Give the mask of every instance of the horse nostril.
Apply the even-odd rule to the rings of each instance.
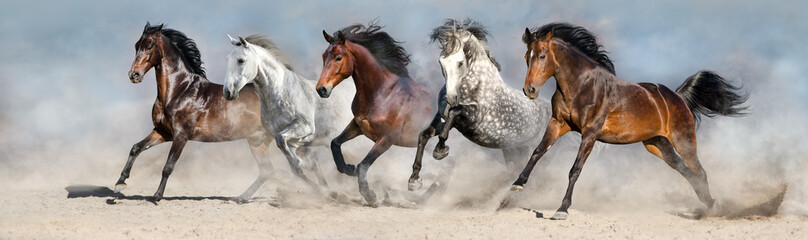
[[[317,89],[318,94],[322,97],[327,95],[327,91],[326,87],[322,86]]]

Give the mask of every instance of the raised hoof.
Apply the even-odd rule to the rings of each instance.
[[[524,191],[524,187],[520,185],[512,185],[511,190],[513,192],[520,192]]]
[[[433,152],[433,158],[436,160],[441,160],[448,156],[449,152],[449,147],[447,146],[443,147],[436,147]]]
[[[409,183],[408,184],[408,190],[410,191],[414,191],[421,188],[423,186],[422,179],[418,178],[419,179],[410,179]]]
[[[119,193],[128,186],[124,183],[119,183],[121,184],[116,184],[114,188],[114,193]]]
[[[566,220],[568,217],[568,213],[566,212],[557,212],[549,219],[554,220]]]

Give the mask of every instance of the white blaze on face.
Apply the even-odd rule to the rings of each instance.
[[[461,84],[461,80],[467,69],[465,56],[463,52],[461,47],[459,50],[447,56],[440,57],[439,61],[443,69],[446,81],[446,87],[447,101],[453,105],[457,103],[457,99],[459,88]]]

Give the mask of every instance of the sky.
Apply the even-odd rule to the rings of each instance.
[[[21,1],[5,2],[0,10],[0,132],[0,168],[12,169],[26,162],[47,162],[59,157],[62,151],[103,143],[120,152],[121,161],[130,146],[149,132],[151,105],[157,93],[152,70],[139,85],[130,84],[127,73],[134,58],[134,46],[147,21],[182,31],[198,44],[210,81],[222,83],[226,68],[225,57],[232,47],[225,34],[238,35],[262,34],[273,40],[300,74],[309,79],[317,79],[323,64],[320,55],[327,46],[320,31],[332,32],[347,25],[378,20],[387,32],[402,43],[413,59],[409,72],[418,81],[438,89],[443,82],[437,59],[440,50],[428,41],[428,34],[446,18],[472,18],[487,26],[491,34],[489,49],[503,66],[501,74],[508,85],[520,89],[527,69],[523,59],[525,46],[520,40],[526,26],[531,28],[558,21],[580,25],[595,33],[615,64],[617,76],[632,82],[656,82],[674,88],[700,69],[712,69],[750,92],[750,115],[740,119],[720,118],[705,120],[699,129],[700,147],[717,152],[732,152],[734,157],[775,156],[768,160],[752,160],[750,165],[772,163],[779,169],[807,166],[805,154],[808,113],[808,46],[808,1],[796,1],[608,1],[304,1]],[[549,98],[552,91],[542,89],[542,97]],[[551,80],[545,87],[553,89]]]

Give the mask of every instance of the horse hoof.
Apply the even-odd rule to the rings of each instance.
[[[422,179],[418,178],[419,179],[411,179],[408,184],[408,190],[410,191],[414,191],[421,188],[423,186]]]
[[[250,198],[240,197],[235,197],[237,198],[233,198],[232,201],[236,202],[238,204],[243,204],[248,203],[250,202]]]
[[[433,158],[436,160],[441,160],[448,156],[449,152],[449,147],[447,146],[440,148],[435,148],[435,150],[433,152]]]
[[[520,185],[512,185],[511,190],[513,192],[520,192],[524,191],[524,187]]]
[[[119,193],[128,186],[124,183],[119,183],[121,184],[116,184],[114,188],[114,193]]]
[[[566,220],[568,217],[568,213],[566,212],[557,212],[549,219],[554,220]]]

